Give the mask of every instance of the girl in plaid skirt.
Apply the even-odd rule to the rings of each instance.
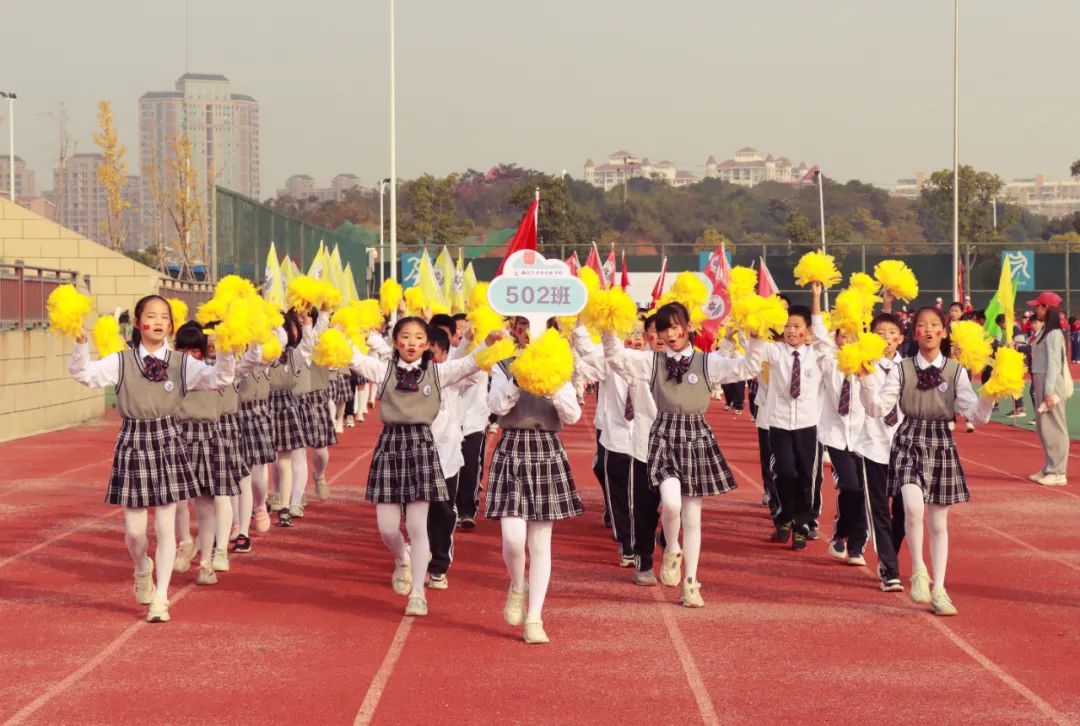
[[[268,404],[270,394],[269,367],[260,363],[247,375],[241,378],[238,391],[240,403],[238,417],[240,425],[239,445],[242,455],[250,470],[250,475],[241,481],[241,494],[239,500],[239,533],[234,550],[238,552],[251,551],[250,526],[253,519],[257,532],[264,533],[270,529],[270,520],[267,510],[268,465],[277,461],[271,431],[271,421]],[[245,482],[251,494],[245,495]],[[261,346],[259,346],[259,359],[261,362]]]
[[[373,455],[365,498],[375,504],[377,524],[383,542],[394,556],[395,562],[391,583],[395,593],[409,596],[405,614],[421,616],[429,613],[423,584],[430,555],[427,521],[430,502],[447,501],[449,497],[430,426],[440,410],[442,386],[451,385],[480,369],[473,356],[434,364],[429,348],[427,324],[417,316],[398,319],[392,331],[394,348],[391,360],[385,364],[374,357],[357,352],[351,363],[352,369],[369,380],[380,380],[380,413],[384,426]],[[400,532],[403,505],[409,544]],[[378,349],[380,336],[374,333],[368,341]]]
[[[89,387],[116,386],[117,408],[123,420],[116,448],[106,502],[124,507],[125,541],[135,566],[134,592],[137,603],[149,605],[148,622],[169,621],[167,594],[176,554],[176,504],[198,496],[200,491],[182,436],[173,416],[189,391],[220,389],[233,382],[234,362],[232,355],[222,355],[214,366],[168,350],[167,341],[173,330],[171,310],[167,300],[156,295],[142,298],[136,305],[131,347],[98,361],[90,361],[85,333],[77,339],[68,368],[72,378]],[[153,561],[147,556],[148,544],[147,532],[148,508],[155,507],[156,556]],[[156,588],[152,574],[156,563]]]
[[[906,535],[912,560],[910,596],[914,602],[930,605],[937,615],[956,615],[957,611],[946,591],[944,584],[948,555],[948,505],[969,500],[968,487],[948,424],[957,413],[974,422],[985,423],[989,418],[994,401],[975,395],[967,372],[950,356],[951,346],[943,314],[936,307],[924,307],[916,314],[915,339],[920,351],[914,358],[904,359],[899,367],[899,375],[886,376],[880,370],[862,376],[861,398],[869,416],[884,417],[897,405],[905,417],[893,438],[888,478],[888,493],[903,499]],[[932,585],[923,556],[923,527],[924,509],[929,531],[930,559],[934,569]]]
[[[689,313],[680,303],[671,303],[660,307],[655,316],[656,333],[667,343],[664,353],[626,349],[617,336],[609,332],[604,339],[605,355],[613,371],[629,380],[649,382],[658,412],[650,433],[649,452],[649,473],[653,487],[659,488],[662,505],[661,522],[666,543],[660,577],[664,585],[673,587],[681,583],[682,604],[688,607],[703,607],[697,572],[702,537],[701,512],[703,497],[721,494],[736,488],[734,478],[704,417],[710,400],[710,392],[716,385],[745,380],[757,374],[764,351],[764,344],[752,338],[747,344],[747,355],[732,358],[718,352],[704,353],[691,347]],[[685,558],[685,577],[679,575]],[[679,544],[680,528],[683,534],[682,549]]]

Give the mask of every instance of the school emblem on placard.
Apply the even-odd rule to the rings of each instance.
[[[949,386],[948,383],[943,381],[937,388],[938,388],[939,392],[944,393],[947,391]]]
[[[174,389],[174,384],[171,380],[167,380],[164,384],[164,389],[167,393],[171,393]]]
[[[422,388],[422,392],[424,396],[430,396],[432,391],[432,387],[429,383]]]
[[[697,384],[699,379],[695,373],[690,373],[687,377],[687,381],[692,385]]]

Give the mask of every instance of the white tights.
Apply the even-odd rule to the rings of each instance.
[[[176,509],[176,532],[179,538],[179,543],[189,542],[193,542],[193,537],[191,529],[191,522],[189,501],[178,502]]]
[[[667,547],[678,552],[679,544],[680,525],[682,530],[683,563],[686,579],[696,579],[702,541],[702,526],[701,521],[703,498],[686,496],[681,495],[681,484],[678,479],[668,478],[661,482],[660,489],[662,506],[661,521]]]
[[[525,581],[526,543],[528,547],[529,565],[528,616],[540,616],[550,581],[552,564],[551,543],[554,522],[548,521],[527,521],[521,518],[505,517],[500,519],[502,535],[502,546],[503,556],[514,590],[519,591],[523,590]]]
[[[933,573],[933,589],[944,588],[948,557],[948,532],[947,523],[948,507],[943,505],[925,504],[927,526],[929,533],[930,556]],[[926,567],[923,555],[923,531],[924,497],[922,488],[914,485],[905,485],[901,489],[905,513],[905,532],[912,560],[913,570]]]
[[[286,452],[277,452],[277,459],[275,463],[278,485],[277,489],[281,500],[281,505],[284,509],[291,505],[300,505],[306,487],[308,475],[308,467],[306,449],[301,448]]]
[[[177,547],[175,526],[177,503],[171,503],[154,508],[154,522],[156,538],[155,566],[156,572],[156,591],[159,596],[166,598],[175,560]],[[124,508],[125,542],[134,563],[136,572],[147,572],[146,562],[149,544],[147,534],[148,508]]]
[[[312,466],[313,480],[318,481],[325,478],[325,474],[327,469],[330,457],[328,447],[324,447],[316,449],[312,449]]]
[[[251,473],[240,481],[240,493],[237,497],[233,497],[233,521],[238,524],[240,534],[248,537],[253,512],[256,506],[261,508],[265,507],[266,492],[266,465],[257,465],[251,469]]]
[[[231,496],[201,496],[195,499],[196,514],[198,519],[198,538],[200,557],[200,566],[210,567],[215,542],[219,549],[227,550],[231,525],[233,521],[231,501]]]
[[[429,506],[428,501],[417,501],[406,504],[405,509],[406,528],[408,535],[408,545],[401,531],[401,504],[376,503],[377,526],[382,540],[387,548],[394,556],[396,564],[403,564],[409,559],[412,573],[412,595],[424,596],[424,582],[430,556],[430,546],[427,530],[427,521]]]

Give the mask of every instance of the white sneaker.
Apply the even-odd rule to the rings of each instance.
[[[334,426],[334,430],[336,434],[342,434],[344,431],[344,427],[341,422],[335,421]]]
[[[320,501],[324,502],[328,500],[329,496],[328,483],[324,476],[323,478],[315,479],[315,488],[316,498]]]
[[[304,516],[304,511],[305,507],[304,503],[299,505],[293,505],[289,507],[289,513],[293,519],[302,519]]]
[[[1064,486],[1068,484],[1066,475],[1062,474],[1056,474],[1048,473],[1038,480],[1038,483],[1044,486]]]
[[[181,573],[188,571],[190,567],[192,560],[197,552],[194,542],[183,542],[178,546],[176,557],[174,563],[174,572]]]
[[[215,548],[212,557],[212,569],[216,572],[227,572],[230,568],[228,557],[227,550],[219,548]]]
[[[346,418],[345,425],[349,428],[355,428],[355,419],[352,415]]]
[[[218,583],[218,579],[214,570],[211,568],[200,566],[196,580],[196,584],[202,586],[214,585]]]
[[[525,621],[525,625],[523,635],[523,640],[528,644],[545,644],[550,642],[549,638],[544,629],[542,619],[538,616],[530,616]]]
[[[911,582],[909,593],[910,599],[914,602],[922,604],[926,604],[931,602],[931,592],[930,590],[931,580],[925,567],[916,570],[912,573]]]
[[[153,581],[153,575],[154,565],[153,560],[148,557],[146,558],[148,569],[144,572],[140,574],[137,570],[134,574],[134,595],[137,602],[142,605],[149,605],[152,601],[155,595],[155,587]]]
[[[508,592],[507,600],[504,609],[504,619],[507,624],[513,626],[519,626],[524,622],[526,614],[526,607],[525,600],[528,588],[526,583],[522,591],[516,591],[511,583]]]
[[[392,576],[392,587],[394,592],[399,595],[408,595],[412,590],[412,581],[411,564],[407,559],[404,563],[396,564]]]
[[[679,586],[682,579],[681,568],[682,558],[682,554],[681,550],[672,551],[670,547],[664,550],[663,561],[660,573],[660,580],[663,585],[671,587]]]
[[[413,595],[408,598],[407,606],[405,610],[405,615],[410,616],[424,616],[428,615],[428,605],[425,597],[421,595]]]
[[[147,622],[153,623],[158,622],[167,622],[170,620],[169,611],[169,603],[166,597],[162,596],[155,596],[151,602],[146,618]]]
[[[1028,476],[1029,480],[1040,484],[1042,478],[1048,474],[1044,471],[1040,471]]]

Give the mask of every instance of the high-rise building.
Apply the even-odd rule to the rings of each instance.
[[[28,197],[33,197],[37,195],[34,171],[27,166],[21,157],[17,155],[14,157],[15,177],[15,198]],[[10,157],[5,152],[0,158],[0,196],[8,197],[10,184]]]
[[[101,153],[79,153],[67,158],[64,168],[54,169],[53,201],[56,206],[57,219],[61,225],[91,239],[100,241],[105,239],[104,226],[107,218],[108,210],[105,191],[97,177],[98,167],[105,161]]]
[[[349,173],[336,174],[329,187],[323,188],[317,187],[315,179],[308,174],[299,174],[289,177],[286,181],[284,187],[277,190],[277,194],[280,198],[286,196],[301,201],[307,201],[313,199],[317,202],[339,201],[343,199],[347,191],[354,189],[362,189],[362,182],[356,175]]]
[[[165,160],[173,155],[174,142],[186,133],[192,145],[192,166],[196,170],[202,208],[207,211],[207,190],[213,185],[219,185],[256,199],[260,196],[259,105],[251,96],[231,92],[229,80],[223,75],[186,73],[177,80],[173,91],[154,91],[144,94],[139,100],[140,158],[143,181],[142,197],[149,203],[143,216],[150,229],[154,227],[153,192],[154,175],[160,180],[164,175]],[[155,169],[157,174],[148,174],[147,169]]]

